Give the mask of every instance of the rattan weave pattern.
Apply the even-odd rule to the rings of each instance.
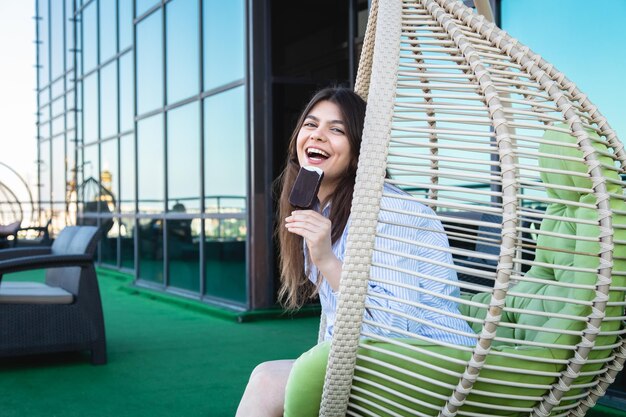
[[[320,416],[359,415],[399,415],[484,416],[508,413],[537,416],[585,415],[622,369],[626,358],[624,301],[625,189],[626,160],[623,146],[601,113],[579,89],[552,65],[457,0],[373,0],[355,90],[369,101],[352,211],[353,222],[348,239],[336,326],[328,365]],[[461,356],[449,363],[465,368],[463,372],[447,370],[445,366],[414,361],[409,354],[392,354],[406,361],[406,367],[399,367],[357,352],[393,353],[362,342],[363,336],[439,360],[440,355],[399,340],[359,332],[365,306],[367,281],[379,279],[370,273],[374,243],[383,180],[408,190],[410,197],[433,208],[446,227],[456,274],[478,278],[459,281],[458,288],[469,293],[483,292],[487,297],[458,300],[462,308],[483,312],[465,319],[479,329],[473,349],[434,341],[435,345],[457,350]],[[502,394],[478,388],[474,385],[517,386],[535,393],[509,395],[511,402],[501,402]],[[432,380],[411,370],[417,364],[456,377],[456,384]],[[393,372],[443,387],[448,395],[415,385],[407,387]],[[503,381],[480,373],[500,372],[529,377],[523,382]],[[529,363],[526,370],[488,362],[489,357],[506,362],[506,358]],[[466,212],[498,218],[498,233],[481,231],[494,225],[475,216],[463,217]],[[524,349],[551,349],[552,358],[523,356]],[[546,261],[543,252],[574,258],[574,263],[562,263],[558,257]],[[532,371],[532,363],[554,365],[558,371]],[[537,272],[550,269],[558,279],[549,279]],[[571,228],[596,232],[571,235]],[[392,180],[384,180],[385,168],[392,174]],[[418,400],[418,395],[429,395],[432,401]],[[478,246],[490,248],[488,253],[476,251]],[[555,241],[566,246],[545,247]],[[415,395],[393,388],[401,386]],[[563,342],[574,336],[577,342]]]
[[[396,71],[399,52],[399,34],[400,10],[391,3],[383,3],[377,10],[379,21],[388,23],[379,26],[375,33],[376,38],[373,53],[382,58],[373,63],[369,96],[377,99],[369,101],[369,110],[365,120],[364,134],[360,152],[360,161],[374,162],[365,164],[359,163],[351,215],[351,224],[341,280],[338,314],[352,317],[356,320],[350,323],[343,322],[337,323],[335,327],[321,407],[321,413],[328,415],[340,415],[346,411],[349,390],[356,358],[356,353],[364,304],[374,240],[374,236],[370,231],[377,226],[378,206],[382,193],[387,145],[383,138],[389,138],[393,108],[394,91],[389,84],[376,78],[394,77]]]
[[[51,247],[45,248],[30,248],[8,249],[3,251],[0,262],[0,286],[3,274],[25,270],[45,269],[45,283],[50,286],[62,288],[73,295],[74,301],[69,304],[9,303],[0,303],[0,357],[54,352],[87,350],[91,352],[91,360],[93,364],[103,364],[107,362],[105,328],[101,300],[93,258],[101,232],[98,228],[90,226],[67,226],[58,235]]]

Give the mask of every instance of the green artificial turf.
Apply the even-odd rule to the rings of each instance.
[[[259,320],[238,323],[231,315],[217,316],[200,308],[194,309],[156,297],[148,296],[142,291],[128,290],[128,283],[108,274],[99,273],[99,278],[107,332],[108,364],[101,366],[91,366],[88,354],[75,353],[0,359],[0,417],[75,416],[151,416],[233,416],[250,372],[258,362],[275,359],[294,358],[316,342],[319,319],[314,317]],[[32,279],[32,274],[20,273],[3,277],[8,280]]]
[[[105,317],[109,363],[102,366],[91,366],[88,354],[74,353],[0,359],[0,417],[68,417],[79,416],[98,417],[233,416],[251,370],[262,361],[296,357],[316,342],[319,321],[314,307],[305,314],[313,317],[286,318],[275,311],[239,313],[216,309],[199,303],[152,291],[130,287],[123,275],[100,271],[99,278]],[[591,417],[625,417],[626,412],[599,404],[587,414]],[[8,274],[3,280],[43,280],[42,274],[31,273]]]

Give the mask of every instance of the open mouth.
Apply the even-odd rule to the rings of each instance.
[[[328,159],[330,156],[328,153],[320,149],[316,148],[307,148],[306,153],[307,157],[312,160],[320,161]]]

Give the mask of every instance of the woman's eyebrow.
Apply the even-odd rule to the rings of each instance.
[[[318,122],[321,120],[315,116],[311,115],[307,115],[305,119],[311,119],[317,122]],[[345,125],[345,123],[341,120],[332,120],[331,119],[330,124],[340,124]]]

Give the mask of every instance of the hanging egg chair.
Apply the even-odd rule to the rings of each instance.
[[[577,87],[553,66],[457,0],[373,0],[355,89],[368,103],[337,312],[332,342],[322,342],[296,360],[287,388],[284,416],[583,416],[605,392],[623,366],[626,355],[625,334],[626,251],[625,159],[623,146],[601,113]],[[366,312],[385,308],[391,302],[465,320],[472,330],[473,345],[458,345],[371,320]],[[453,262],[446,266],[459,278],[447,283],[458,288],[459,296],[429,292],[427,282],[439,279],[421,271],[400,270],[399,263],[381,264],[378,253],[392,253],[394,257],[434,265],[437,261],[419,255],[428,244],[419,238],[421,221],[434,215],[442,222],[448,245],[436,249],[450,254]],[[404,223],[394,225],[417,230],[413,239],[385,234],[386,212],[395,210]],[[394,285],[420,294],[415,302],[393,297]],[[437,326],[420,314],[399,321],[412,321],[415,326]],[[386,281],[383,271],[395,269],[406,277],[402,282]],[[458,303],[458,313],[436,309],[437,301]],[[369,291],[377,281],[393,290],[385,294]],[[419,202],[433,211],[410,211],[411,202]],[[386,183],[404,190],[405,194],[388,194]],[[408,203],[387,207],[380,202],[397,199]],[[381,240],[397,241],[398,245],[380,245]]]

